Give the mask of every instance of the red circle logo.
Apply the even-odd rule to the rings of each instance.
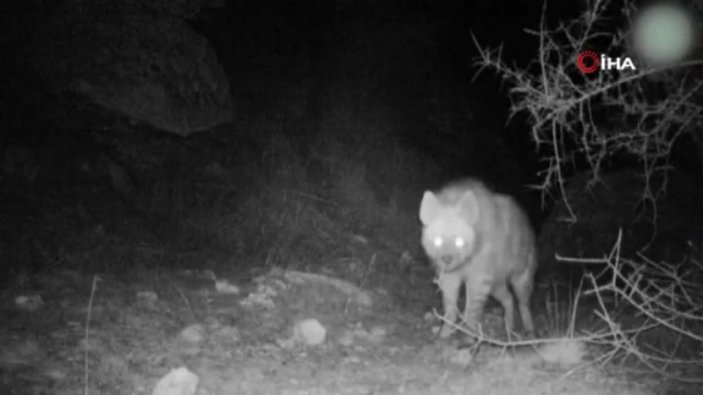
[[[597,53],[589,50],[580,52],[577,56],[576,61],[576,66],[581,72],[585,74],[589,74],[594,72],[599,69],[600,65],[600,58]]]

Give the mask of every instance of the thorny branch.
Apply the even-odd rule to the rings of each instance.
[[[520,346],[537,346],[566,339],[598,347],[600,354],[592,357],[590,363],[606,364],[617,360],[622,361],[634,357],[651,371],[682,382],[703,383],[699,375],[682,376],[672,373],[688,367],[692,372],[703,370],[703,315],[703,293],[699,286],[703,273],[703,264],[693,257],[688,265],[652,261],[643,256],[637,262],[620,256],[622,237],[621,231],[610,254],[602,259],[589,259],[557,257],[560,262],[584,265],[597,265],[603,269],[597,274],[588,273],[585,277],[587,289],[576,291],[576,301],[570,306],[569,330],[565,331],[566,337],[555,334],[550,338],[524,339],[514,335],[505,340],[487,334],[481,328],[473,329],[461,324],[455,324],[455,328],[474,339],[476,348],[483,344],[506,348]],[[573,331],[577,306],[584,303],[589,297],[594,298],[595,314],[601,323],[596,330]],[[653,338],[663,340],[653,343]],[[700,350],[697,354],[691,350]]]
[[[603,22],[614,13],[632,15],[636,9],[630,1],[625,0],[622,9],[614,10],[615,0],[593,0],[587,2],[586,12],[576,19],[550,30],[545,26],[544,9],[539,31],[528,30],[527,33],[539,38],[539,49],[534,61],[522,68],[508,64],[501,58],[502,48],[492,49],[483,47],[473,38],[479,53],[475,63],[479,67],[477,75],[485,69],[494,70],[508,85],[511,102],[510,119],[522,113],[530,124],[531,138],[547,165],[538,173],[542,178],[541,184],[533,187],[541,190],[543,199],[557,187],[565,203],[572,222],[577,220],[565,195],[564,183],[573,169],[585,164],[592,172],[592,180],[597,181],[602,170],[618,155],[629,155],[638,159],[646,183],[640,199],[654,207],[657,197],[666,189],[666,172],[670,168],[668,160],[675,142],[683,135],[703,127],[702,83],[699,77],[703,60],[697,60],[653,68],[643,64],[635,71],[601,71],[586,76],[576,69],[575,60],[580,51],[594,49],[616,56],[626,51],[629,25],[614,31],[602,31]],[[656,174],[662,174],[665,180],[656,191],[652,191],[652,176]]]

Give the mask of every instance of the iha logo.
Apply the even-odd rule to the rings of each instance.
[[[598,70],[612,70],[614,69],[619,71],[626,70],[637,70],[631,58],[627,57],[623,58],[618,57],[614,58],[609,57],[604,54],[599,55],[595,52],[588,50],[578,53],[576,60],[576,66],[583,74],[590,74]]]

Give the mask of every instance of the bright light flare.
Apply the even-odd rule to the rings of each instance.
[[[656,4],[642,9],[637,16],[633,28],[633,39],[635,51],[648,63],[656,65],[681,61],[690,53],[696,43],[696,22],[691,11],[672,4]]]

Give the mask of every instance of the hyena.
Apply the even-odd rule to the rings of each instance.
[[[445,320],[454,324],[458,314],[457,304],[461,286],[465,284],[465,304],[463,318],[467,324],[475,329],[479,322],[486,299],[490,294],[503,305],[506,330],[510,333],[514,330],[514,300],[509,287],[515,294],[524,329],[531,334],[535,332],[529,305],[537,263],[535,237],[526,215],[511,197],[492,192],[482,182],[470,179],[449,184],[437,192],[425,191],[418,214],[423,225],[422,245],[437,272],[437,282],[442,294]],[[450,336],[454,330],[454,326],[444,321],[439,337],[445,338]]]

